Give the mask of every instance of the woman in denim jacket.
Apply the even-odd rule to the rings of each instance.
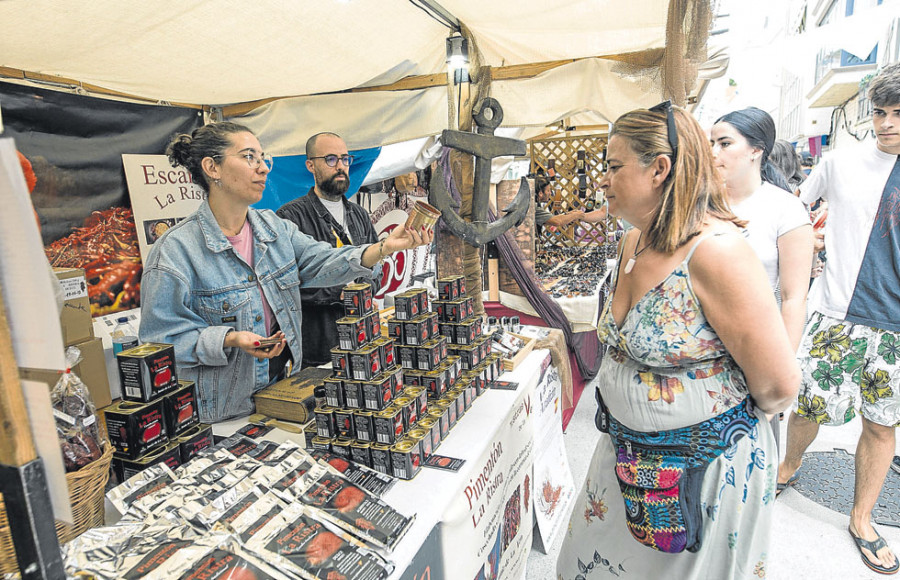
[[[253,412],[251,395],[282,375],[287,360],[302,360],[300,288],[333,286],[350,282],[362,275],[372,275],[372,268],[389,253],[432,242],[433,232],[398,228],[375,245],[335,247],[316,241],[270,211],[249,208],[260,201],[272,163],[249,128],[232,123],[215,123],[176,137],[166,150],[172,164],[185,166],[208,195],[198,210],[157,239],[143,268],[141,342],[174,343],[179,377],[196,382],[201,421],[216,422]],[[266,337],[277,340],[273,347],[265,344]]]

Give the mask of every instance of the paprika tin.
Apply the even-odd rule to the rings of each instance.
[[[339,348],[343,350],[354,351],[364,346],[371,340],[369,323],[365,317],[345,317],[336,320],[339,342]]]
[[[394,398],[393,393],[393,382],[392,375],[383,373],[371,380],[361,382],[362,387],[361,391],[362,399],[362,408],[369,410],[378,411],[382,410],[389,406]]]
[[[421,346],[415,347],[417,366],[418,370],[429,371],[433,370],[439,366],[441,361],[441,343],[439,339],[435,339]]]
[[[377,346],[369,345],[365,347],[350,353],[350,359],[351,377],[357,380],[366,381],[373,379],[381,370],[380,358]]]
[[[370,468],[372,467],[372,462],[371,443],[358,441],[351,443],[350,448],[351,457],[352,461]]]
[[[404,342],[407,345],[420,346],[429,341],[431,332],[431,319],[426,315],[421,315],[403,323]]]
[[[364,283],[351,283],[343,288],[343,297],[344,311],[346,316],[361,316],[367,314],[373,310],[373,300],[372,285]]]
[[[421,451],[423,460],[428,458],[433,453],[433,443],[429,429],[417,428],[409,431],[409,437],[420,442]]]
[[[402,344],[404,339],[404,321],[398,319],[393,317],[388,320],[388,338],[396,341]]]
[[[213,438],[211,425],[205,424],[198,424],[182,434],[174,440],[179,446],[181,458],[181,463],[186,463],[194,457],[202,450],[213,446]]]
[[[375,440],[374,415],[372,411],[357,411],[354,413],[355,429],[356,438],[361,441],[370,442],[374,442]]]
[[[440,427],[440,432],[442,441],[448,436],[450,428],[449,421],[449,412],[447,408],[442,406],[433,406],[429,412],[429,417],[434,418]]]
[[[332,442],[335,441],[331,438],[317,436],[312,438],[312,451],[332,452]]]
[[[404,390],[404,394],[415,401],[417,406],[417,417],[420,419],[426,415],[427,411],[427,407],[428,393],[424,387],[408,387]]]
[[[129,401],[122,401],[108,408],[104,412],[109,439],[115,451],[121,457],[129,459],[136,459],[167,443],[169,438],[162,408],[163,400],[159,399],[150,403],[145,403]]]
[[[394,477],[406,480],[412,479],[419,471],[421,467],[422,458],[421,453],[421,445],[419,441],[409,438],[405,438],[391,447],[391,457],[392,473]]]
[[[347,409],[336,409],[334,412],[336,431],[336,435],[340,438],[355,438],[355,428],[354,411]]]
[[[391,445],[376,442],[371,445],[370,450],[372,461],[372,468],[381,473],[393,476],[391,460]]]
[[[351,446],[354,441],[352,438],[339,437],[331,442],[331,453],[344,459],[348,460],[352,460],[351,453]]]
[[[395,405],[377,413],[373,413],[373,417],[376,443],[393,444],[402,437],[405,431],[402,412],[400,408]]]
[[[169,436],[173,438],[200,423],[199,414],[196,398],[196,389],[193,381],[179,381],[180,388],[170,393],[163,398],[163,411]]]
[[[420,301],[418,296],[408,291],[394,296],[395,318],[399,320],[410,320],[419,315],[419,311]]]
[[[343,380],[343,398],[345,407],[351,409],[359,409],[363,408],[363,394],[362,396],[363,384],[361,381],[351,380]]]
[[[130,401],[149,402],[178,388],[178,382],[175,361],[174,346],[170,344],[156,343],[146,343],[116,354],[123,398]]]
[[[400,409],[401,413],[403,428],[404,432],[408,431],[416,422],[418,419],[418,401],[409,397],[401,395],[393,403]]]
[[[432,441],[432,452],[436,451],[442,441],[440,419],[430,415],[421,419],[418,424],[420,428],[428,431]]]
[[[325,438],[331,438],[336,436],[336,426],[334,413],[336,409],[332,407],[322,406],[314,409],[317,436]]]
[[[351,378],[350,356],[351,352],[347,350],[343,350],[339,348],[333,348],[331,351],[332,368],[335,377],[344,379]]]
[[[345,402],[344,396],[343,379],[332,377],[328,377],[324,379],[323,384],[325,392],[325,401],[328,406],[338,408],[343,407]]]

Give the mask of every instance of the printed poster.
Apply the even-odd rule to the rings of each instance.
[[[487,446],[481,457],[474,461],[469,481],[452,501],[442,519],[443,560],[454,569],[454,578],[478,580],[494,580],[517,579],[524,578],[528,554],[532,545],[532,463],[534,459],[534,419],[535,393],[533,385],[519,393],[513,409]]]
[[[187,169],[183,167],[173,167],[165,155],[145,155],[123,154],[122,159],[134,217],[134,221],[142,261],[146,261],[150,248],[163,233],[180,221],[194,212],[206,197],[206,192],[198,185],[193,182]]]
[[[575,486],[568,462],[563,438],[562,421],[561,382],[556,367],[549,363],[549,353],[542,366],[544,370],[535,390],[535,452],[534,475],[534,515],[537,522],[537,529],[544,548],[551,546],[559,533],[566,529],[570,505],[574,500]]]

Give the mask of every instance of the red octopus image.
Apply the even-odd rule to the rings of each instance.
[[[343,544],[343,540],[333,533],[326,531],[320,531],[308,544],[306,550],[306,558],[309,563],[314,566],[320,566],[340,549]]]
[[[357,487],[350,486],[343,489],[336,495],[333,503],[335,508],[342,513],[347,513],[353,510],[360,505],[365,498],[365,494]]]
[[[44,249],[51,264],[56,267],[84,268],[86,274],[92,317],[134,308],[139,305],[140,285],[142,266],[132,210],[128,208],[114,207],[103,211],[96,211],[86,219],[83,227],[78,228],[70,235],[55,241]]]

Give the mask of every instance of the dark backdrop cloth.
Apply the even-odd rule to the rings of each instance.
[[[17,149],[31,161],[37,178],[33,201],[41,222],[44,243],[48,244],[69,234],[74,227],[80,227],[92,212],[116,206],[130,207],[121,154],[163,154],[170,139],[177,133],[189,133],[203,124],[202,113],[196,109],[128,103],[8,83],[0,83],[0,99],[6,136],[13,136]]]

